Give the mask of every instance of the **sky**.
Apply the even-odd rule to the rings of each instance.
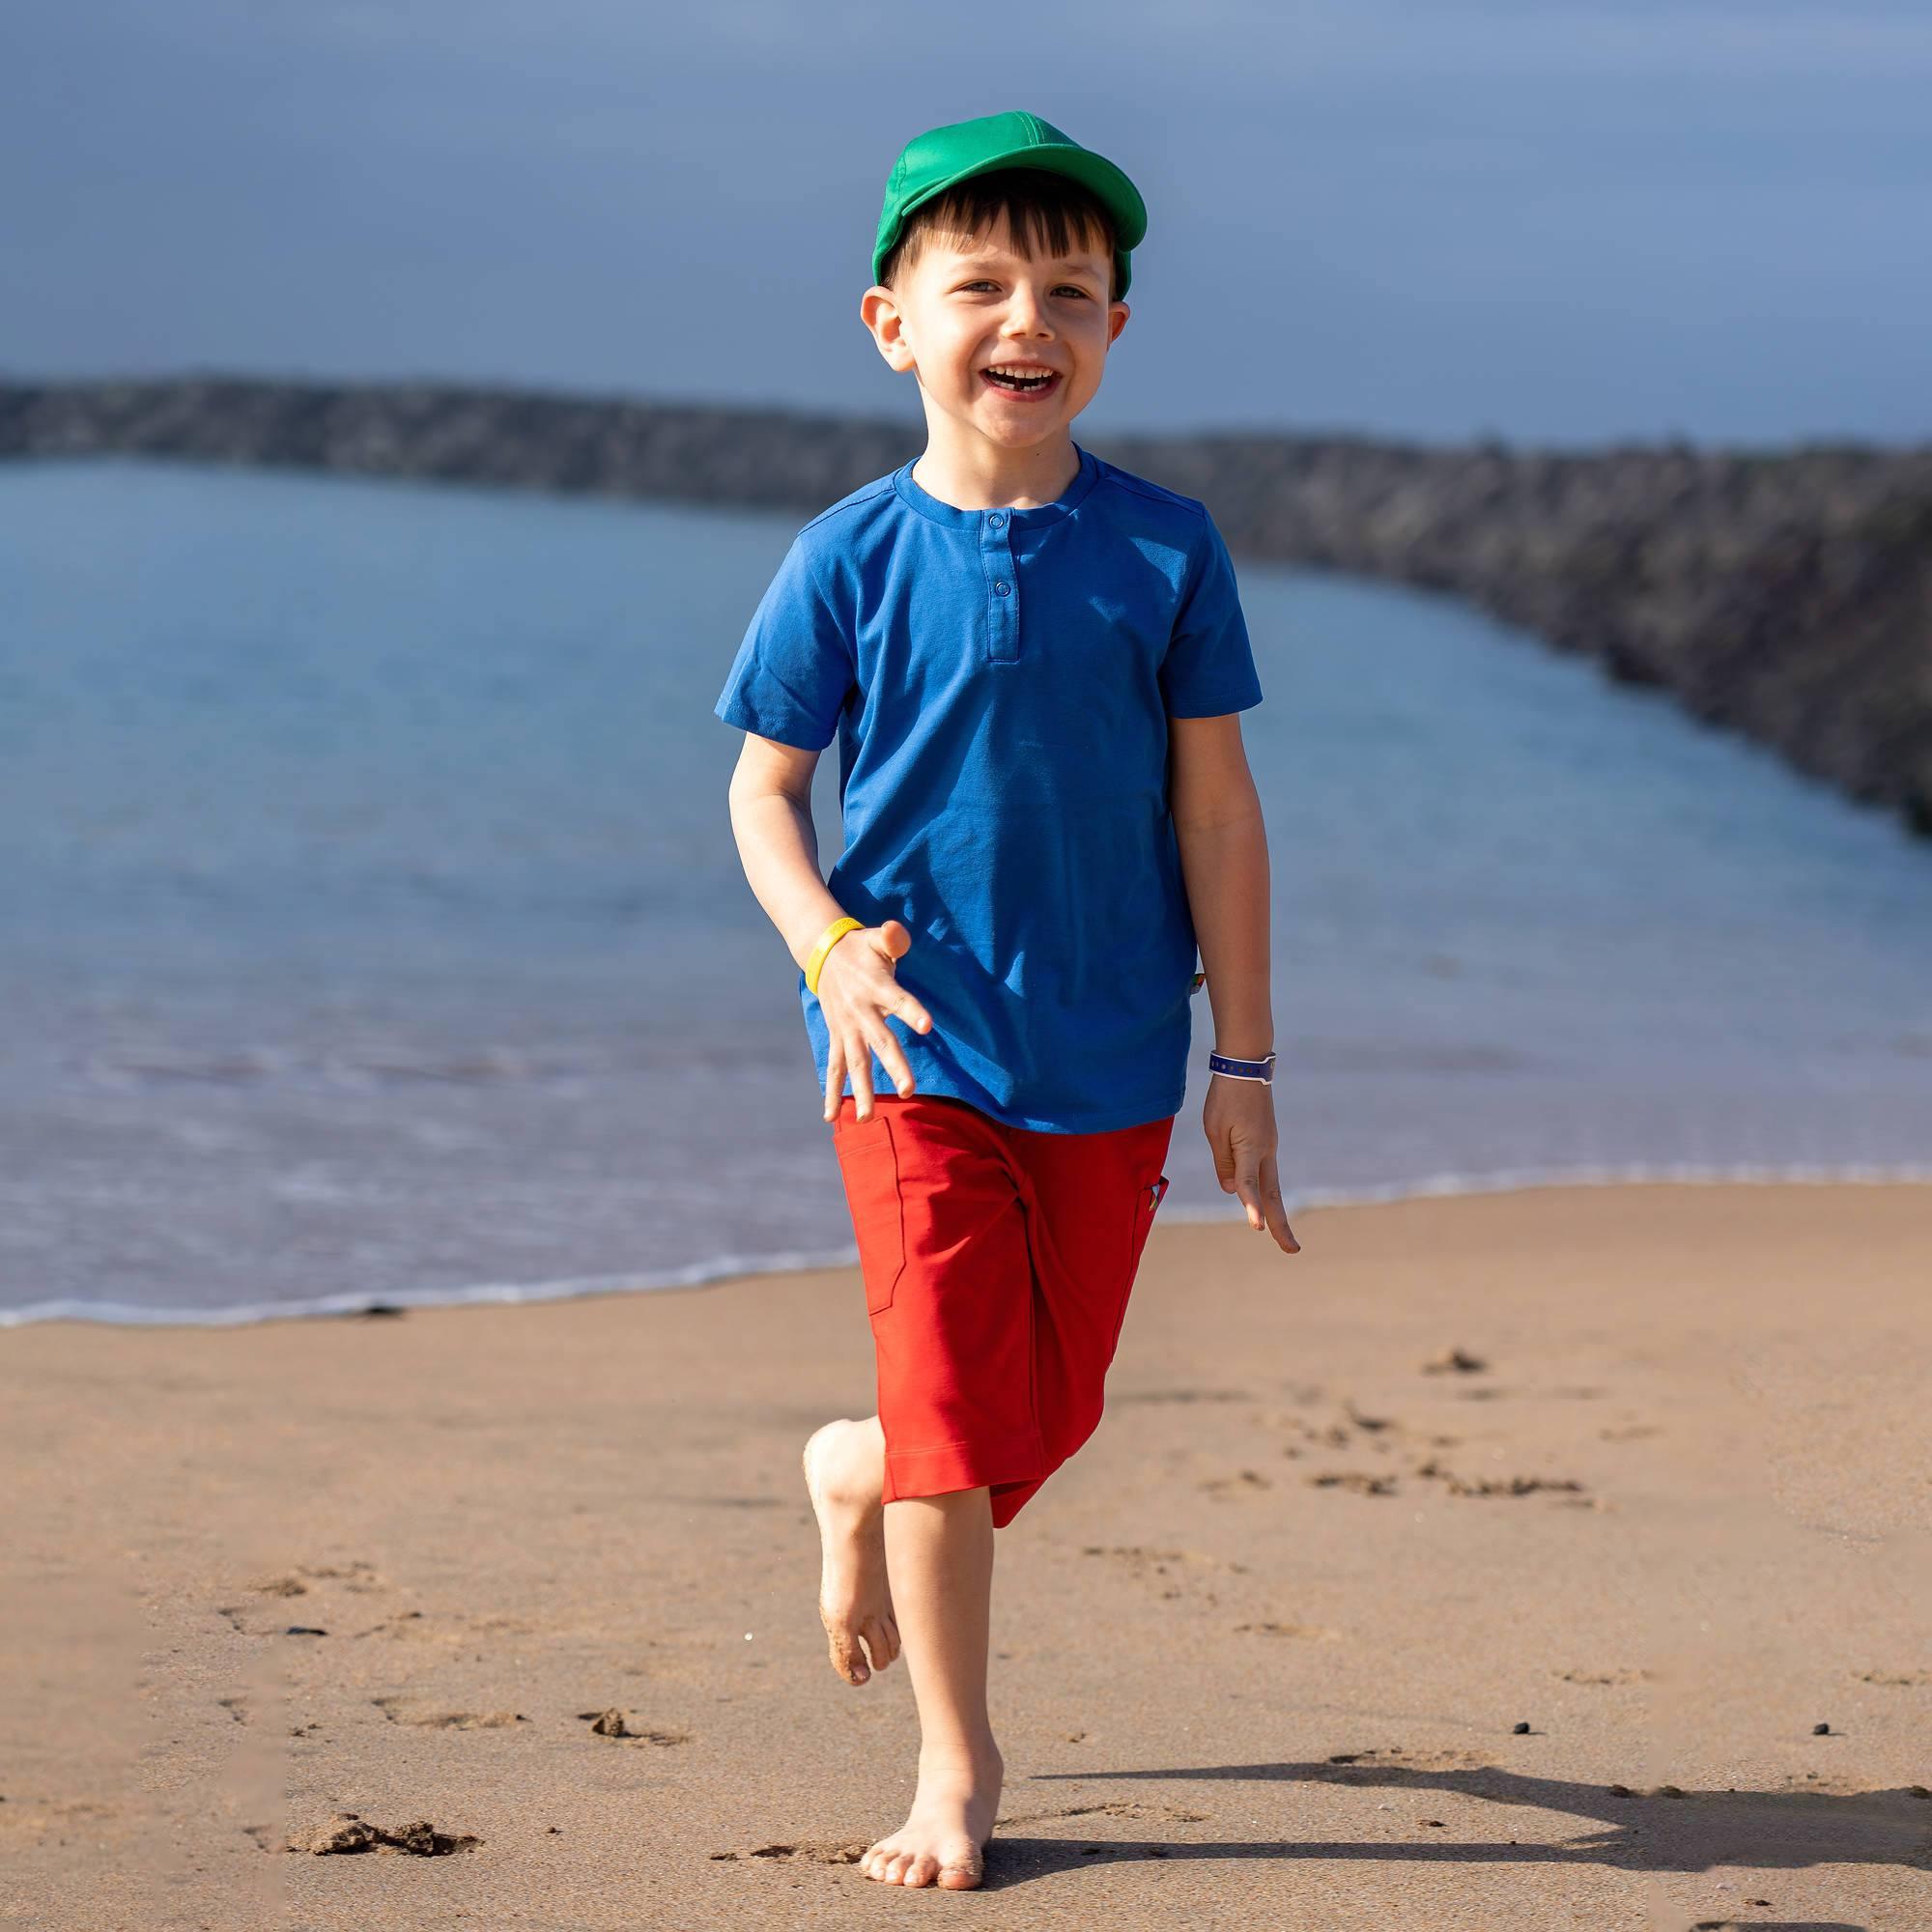
[[[1011,107],[1033,111],[1121,164],[1147,199],[1151,222],[1102,390],[1074,432],[1229,429],[1583,446],[1670,437],[1764,448],[1815,440],[1905,442],[1932,435],[1932,9],[1921,4],[1572,0],[1286,0],[1286,4],[1062,0],[1017,9],[714,0],[694,9],[597,0],[12,0],[0,13],[0,378],[214,372],[342,380],[425,378],[921,420],[913,381],[887,368],[858,318],[886,176],[901,145],[926,127]]]

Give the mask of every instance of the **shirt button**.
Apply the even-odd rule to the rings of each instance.
[[[1000,580],[995,582],[994,587],[997,594],[1008,595],[1009,587],[1006,580]]]
[[[989,518],[990,526],[995,529],[1003,527],[1006,521],[1004,514],[995,512]]]

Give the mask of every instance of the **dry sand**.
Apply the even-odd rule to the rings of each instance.
[[[816,1270],[676,1293],[200,1330],[40,1325],[0,1337],[8,1503],[0,1614],[0,1922],[44,1928],[597,1928],[901,1924],[1356,1927],[1932,1926],[1932,1188],[1738,1185],[1565,1188],[1302,1212],[1296,1259],[1240,1224],[1155,1228],[1096,1436],[999,1538],[993,1706],[1009,1775],[981,1891],[902,1890],[869,1882],[848,1861],[904,1816],[918,1734],[902,1662],[855,1690],[831,1672],[813,1605],[818,1560],[797,1445],[820,1420],[869,1411],[871,1362],[857,1274]],[[348,1813],[405,1841],[347,1856],[289,1851]],[[1485,1366],[1430,1370],[1457,1348]]]

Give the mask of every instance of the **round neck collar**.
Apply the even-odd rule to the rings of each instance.
[[[895,489],[904,502],[931,521],[953,528],[979,530],[989,516],[997,514],[1018,531],[1053,523],[1072,511],[1098,482],[1098,464],[1092,454],[1077,442],[1074,446],[1081,468],[1059,497],[1048,503],[1027,507],[990,506],[980,509],[963,509],[934,497],[914,480],[911,472],[918,458],[911,459],[893,474]]]

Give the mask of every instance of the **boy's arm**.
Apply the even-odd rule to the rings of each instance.
[[[1170,802],[1187,895],[1206,978],[1217,1050],[1232,1057],[1260,1059],[1274,1049],[1271,1004],[1269,864],[1263,812],[1242,745],[1238,712],[1209,717],[1170,717]],[[1287,1220],[1276,1169],[1276,1131],[1269,1085],[1211,1074],[1202,1119],[1223,1190],[1238,1194],[1252,1227],[1267,1229],[1286,1253],[1299,1248]]]
[[[746,875],[754,896],[773,922],[801,971],[820,933],[844,913],[823,881],[810,802],[813,778],[820,753],[748,732],[727,793],[730,819]]]
[[[748,732],[727,793],[732,827],[748,881],[801,970],[827,925],[844,915],[821,875],[810,799],[818,753]],[[826,955],[819,970],[817,995],[830,1039],[824,1117],[836,1115],[849,1070],[858,1117],[867,1121],[874,1111],[870,1054],[876,1051],[901,1095],[910,1094],[916,1086],[901,1044],[883,1019],[891,1013],[921,1034],[931,1032],[932,1020],[922,1003],[896,983],[893,962],[910,947],[911,934],[901,923],[890,919],[880,925],[847,933]]]

